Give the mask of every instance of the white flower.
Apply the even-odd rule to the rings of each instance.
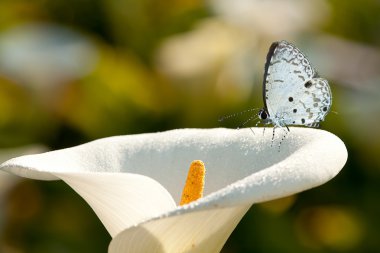
[[[306,128],[290,128],[290,132],[278,151],[278,138],[271,144],[271,132],[268,128],[264,136],[261,129],[254,128],[255,135],[248,129],[237,130],[225,129],[189,129],[175,130],[159,133],[112,137],[98,140],[76,147],[35,155],[30,155],[16,158],[3,163],[0,168],[24,177],[46,180],[62,179],[84,198],[94,210],[113,238],[108,252],[219,252],[232,231],[252,204],[287,196],[323,184],[336,175],[345,164],[347,157],[347,151],[342,141],[334,135],[325,131]],[[189,164],[196,159],[202,160],[207,168],[204,197],[185,206],[177,206],[186,177]],[[281,137],[281,131],[277,131],[276,136]]]

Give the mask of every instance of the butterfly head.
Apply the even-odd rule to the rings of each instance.
[[[266,123],[269,122],[269,115],[266,109],[265,108],[261,109],[258,113],[258,116],[262,122]]]

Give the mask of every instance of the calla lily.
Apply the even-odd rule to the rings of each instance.
[[[281,145],[280,150],[276,147],[283,132],[279,130],[272,146],[272,132],[268,130],[262,135],[262,129],[253,128],[254,134],[248,129],[235,130],[229,129],[182,129],[158,133],[111,137],[95,141],[71,148],[35,155],[31,155],[15,158],[2,164],[0,168],[24,177],[45,180],[62,179],[86,200],[96,213],[113,238],[109,248],[109,253],[120,252],[219,252],[235,227],[252,204],[284,197],[323,184],[335,176],[345,164],[347,157],[347,151],[343,142],[336,136],[326,131],[306,128],[290,128],[290,132]],[[184,206],[178,206],[190,161],[199,159],[204,162],[207,168],[204,197]]]

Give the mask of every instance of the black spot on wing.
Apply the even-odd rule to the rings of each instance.
[[[310,88],[312,85],[312,83],[313,82],[309,81],[304,84],[305,88]]]

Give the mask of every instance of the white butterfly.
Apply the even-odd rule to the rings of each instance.
[[[265,68],[263,84],[263,94],[264,108],[260,110],[258,116],[266,124],[271,124],[275,127],[285,127],[288,129],[288,125],[300,125],[312,127],[317,127],[324,119],[331,107],[332,101],[331,91],[327,80],[319,77],[304,54],[297,48],[293,45],[285,41],[273,42],[268,53]]]
[[[290,43],[285,41],[273,42],[269,49],[266,62],[263,83],[263,97],[264,107],[256,114],[247,119],[241,126],[245,125],[249,122],[258,118],[260,120],[256,125],[262,122],[267,125],[271,123],[274,127],[273,130],[272,141],[273,142],[276,128],[287,129],[279,144],[279,147],[289,131],[288,125],[300,125],[310,127],[318,127],[330,110],[332,103],[332,97],[330,88],[327,80],[319,77],[307,58],[300,50]],[[250,109],[242,112],[229,115],[221,118],[220,121],[245,113],[254,111],[257,109]]]

